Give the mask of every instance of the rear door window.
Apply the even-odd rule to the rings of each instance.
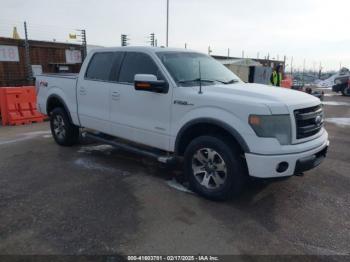
[[[114,55],[114,63],[113,65],[111,74],[110,79],[111,81],[116,82],[118,81],[120,71],[121,67],[125,54],[125,52],[115,52]]]
[[[85,75],[87,79],[95,80],[110,81],[111,70],[113,66],[114,60],[114,53],[112,52],[101,52],[103,53],[98,53],[94,54],[88,66],[88,68]]]

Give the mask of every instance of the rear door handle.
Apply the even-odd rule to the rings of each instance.
[[[86,87],[81,86],[79,89],[80,96],[81,95],[86,95],[87,93],[86,89],[84,88]]]
[[[120,93],[115,91],[113,91],[112,94],[112,100],[116,100],[115,101],[120,99]]]

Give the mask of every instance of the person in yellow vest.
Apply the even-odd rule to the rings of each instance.
[[[276,86],[281,86],[281,82],[283,78],[282,77],[282,67],[279,65],[277,65],[274,69],[271,75],[270,80],[271,85]]]

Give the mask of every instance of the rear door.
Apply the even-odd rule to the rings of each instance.
[[[165,80],[162,72],[160,68],[148,53],[137,52],[126,52],[124,56],[121,68],[116,72],[117,76],[117,82],[111,88],[111,123],[112,133],[116,136],[121,137],[136,142],[166,150],[169,149],[170,112],[172,96],[172,89],[170,86],[167,93],[156,93],[144,91],[137,91],[134,87],[134,78],[135,74],[152,74],[157,76],[158,80]]]
[[[115,57],[113,52],[98,52],[93,55],[87,68],[85,75],[80,75],[79,77],[77,89],[78,111],[80,122],[82,126],[103,132],[110,133],[110,102],[111,73],[113,66]]]

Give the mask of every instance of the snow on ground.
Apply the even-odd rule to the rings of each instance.
[[[331,97],[336,96],[340,96],[340,94],[334,93],[327,93],[329,94],[324,94],[325,97]],[[320,89],[319,87],[318,89]]]
[[[95,170],[104,172],[105,171],[114,172],[115,170],[116,169],[109,167],[105,167],[107,166],[98,163],[93,160],[85,158],[79,158],[74,161],[74,163],[78,166],[83,167],[87,169]]]
[[[169,180],[166,182],[168,186],[177,190],[187,193],[193,193],[193,192],[178,182],[177,182],[175,178],[171,179],[173,180]]]
[[[74,164],[79,167],[90,170],[94,171],[103,172],[107,172],[112,173],[123,176],[127,176],[131,174],[130,173],[126,171],[119,170],[118,168],[111,166],[106,165],[106,163],[99,163],[95,160],[91,158],[78,158],[74,160]]]
[[[331,89],[334,84],[334,80],[340,76],[347,75],[345,74],[350,74],[349,70],[346,68],[342,68],[341,70],[327,79],[323,80],[318,79],[314,81],[314,85],[320,89],[323,88],[327,89]]]
[[[323,105],[338,106],[350,106],[350,103],[349,102],[345,102],[329,101],[323,101],[322,103]]]
[[[114,148],[110,145],[105,144],[102,144],[98,145],[83,146],[77,151],[80,153],[90,153],[98,151],[103,153],[110,154],[113,149]]]
[[[334,80],[338,77],[339,77],[339,73],[337,73],[333,75],[332,76],[325,80],[316,80],[315,83],[316,86],[321,89],[322,88],[327,89],[331,89],[334,84]]]
[[[27,132],[13,138],[8,138],[10,139],[4,138],[0,138],[0,145],[10,144],[32,139],[36,138],[39,136],[43,136],[43,137],[52,133],[49,131],[35,131],[31,132]]]
[[[335,124],[339,126],[345,127],[350,126],[350,118],[326,118],[325,121],[331,123]]]

